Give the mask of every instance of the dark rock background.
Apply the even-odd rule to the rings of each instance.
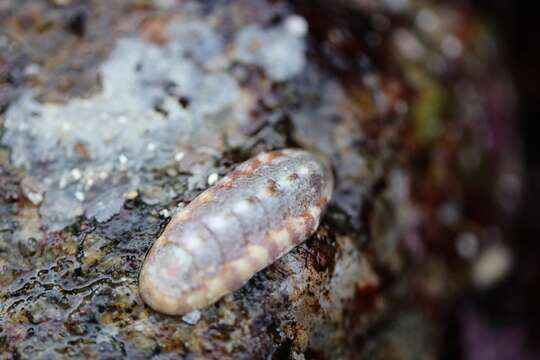
[[[468,358],[475,359],[495,358],[500,359],[533,359],[539,357],[540,316],[536,304],[538,303],[539,265],[540,248],[537,241],[540,231],[537,220],[539,192],[538,181],[540,154],[536,137],[536,123],[540,113],[540,97],[537,86],[540,76],[537,64],[540,60],[540,48],[536,40],[540,34],[536,21],[535,8],[533,3],[525,1],[490,1],[476,0],[471,3],[493,23],[502,49],[501,56],[512,76],[517,103],[516,110],[515,127],[520,137],[519,151],[523,155],[524,175],[520,205],[508,226],[504,227],[507,241],[517,260],[511,272],[504,280],[483,291],[471,290],[463,294],[461,309],[467,310],[457,312],[454,331],[454,339],[467,338],[457,335],[462,333],[463,329],[471,326],[475,327],[475,332],[470,332],[469,339],[459,342],[450,342],[449,348],[454,349],[451,354],[467,354]]]

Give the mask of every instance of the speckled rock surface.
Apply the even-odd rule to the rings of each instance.
[[[413,358],[438,356],[444,334],[437,325],[460,290],[481,277],[480,283],[494,278],[501,269],[488,266],[488,274],[474,272],[484,248],[497,241],[498,229],[492,225],[497,214],[487,213],[477,204],[492,204],[510,212],[520,182],[508,120],[492,113],[511,115],[512,99],[497,61],[496,44],[482,21],[466,8],[393,0],[378,2],[270,1],[200,2],[182,1],[8,1],[0,2],[0,356],[7,358],[204,358],[212,359],[323,358]],[[335,195],[318,231],[312,238],[256,276],[247,285],[208,308],[179,317],[161,315],[146,307],[139,297],[137,277],[146,253],[174,213],[239,163],[263,151],[297,146],[330,158],[336,177]],[[426,334],[425,341],[410,338],[413,331]]]

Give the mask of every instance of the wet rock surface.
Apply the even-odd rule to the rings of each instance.
[[[487,214],[476,205],[499,202],[509,212],[519,183],[510,133],[493,133],[492,107],[511,115],[511,96],[490,71],[498,69],[494,41],[479,19],[466,8],[402,1],[325,3],[300,1],[179,2],[162,0],[102,2],[56,1],[8,1],[0,4],[0,140],[0,355],[9,358],[111,358],[121,356],[133,358],[354,358],[358,356],[412,358],[435,355],[441,351],[437,322],[444,318],[446,308],[469,283],[469,272],[485,245],[497,241],[497,229],[492,226],[496,214]],[[327,156],[336,174],[335,196],[317,234],[253,278],[247,285],[204,310],[179,317],[160,315],[143,304],[138,293],[138,274],[146,253],[173,214],[237,164],[262,151],[296,146]],[[422,342],[409,339],[413,330],[430,335]],[[478,187],[479,177],[491,186]]]

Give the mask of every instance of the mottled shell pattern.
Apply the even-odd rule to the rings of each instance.
[[[241,287],[256,273],[269,265],[312,235],[318,227],[321,215],[330,200],[333,188],[333,176],[327,165],[316,156],[305,151],[286,149],[261,154],[243,163],[213,186],[202,193],[172,219],[147,255],[140,274],[139,283],[141,297],[151,307],[161,313],[179,315],[210,305],[225,295]]]

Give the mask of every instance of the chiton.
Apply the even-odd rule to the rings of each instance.
[[[286,149],[261,154],[241,164],[213,186],[202,193],[172,219],[150,250],[143,264],[139,278],[140,295],[147,304],[157,311],[168,314],[179,315],[210,305],[225,295],[241,287],[256,273],[269,265],[312,235],[318,227],[321,216],[330,200],[333,188],[333,176],[326,163],[313,154],[300,150]]]

